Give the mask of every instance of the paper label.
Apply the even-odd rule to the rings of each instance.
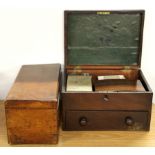
[[[102,80],[113,79],[125,79],[125,76],[123,75],[109,75],[105,76],[98,76],[98,80]]]

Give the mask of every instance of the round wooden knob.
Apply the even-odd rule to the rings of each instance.
[[[125,121],[126,125],[131,126],[134,124],[134,120],[130,117],[126,117]]]
[[[107,95],[104,96],[104,101],[109,101],[109,99]]]
[[[80,125],[83,126],[87,125],[87,119],[84,117],[80,119]]]

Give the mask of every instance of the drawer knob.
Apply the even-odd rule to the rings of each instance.
[[[104,96],[104,101],[109,101],[109,99],[107,95]]]
[[[81,126],[86,126],[87,124],[87,119],[84,117],[82,117],[79,122]]]
[[[125,121],[126,125],[131,126],[134,124],[134,120],[130,117],[126,117]]]

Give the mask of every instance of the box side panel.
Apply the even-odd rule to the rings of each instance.
[[[45,108],[49,109],[47,108],[56,109],[58,107],[57,100],[53,101],[44,101],[28,100],[6,100],[5,103],[5,108],[20,108],[31,109],[35,108],[34,109],[38,108],[36,109],[47,109]]]
[[[148,91],[151,93],[152,93],[153,96],[152,90],[145,77],[141,69],[139,71],[139,78],[142,82],[144,86],[147,90]]]
[[[150,100],[151,103],[149,108],[148,119],[148,130],[150,130],[151,114],[152,112],[152,102],[153,94],[152,90],[145,77],[142,71],[143,70],[139,70],[139,77],[141,80],[145,88],[150,95],[151,101]]]
[[[6,122],[7,126],[8,138],[10,144],[44,144],[57,143],[58,138],[58,113],[56,109],[18,109],[13,108],[9,109],[6,109]]]

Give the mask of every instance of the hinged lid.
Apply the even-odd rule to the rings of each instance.
[[[144,14],[144,10],[140,10],[136,11],[65,11],[65,68],[74,68],[78,66],[85,68],[93,68],[91,67],[104,68],[108,66],[111,68],[117,66],[134,67],[139,68],[141,63],[142,41],[143,32]]]

